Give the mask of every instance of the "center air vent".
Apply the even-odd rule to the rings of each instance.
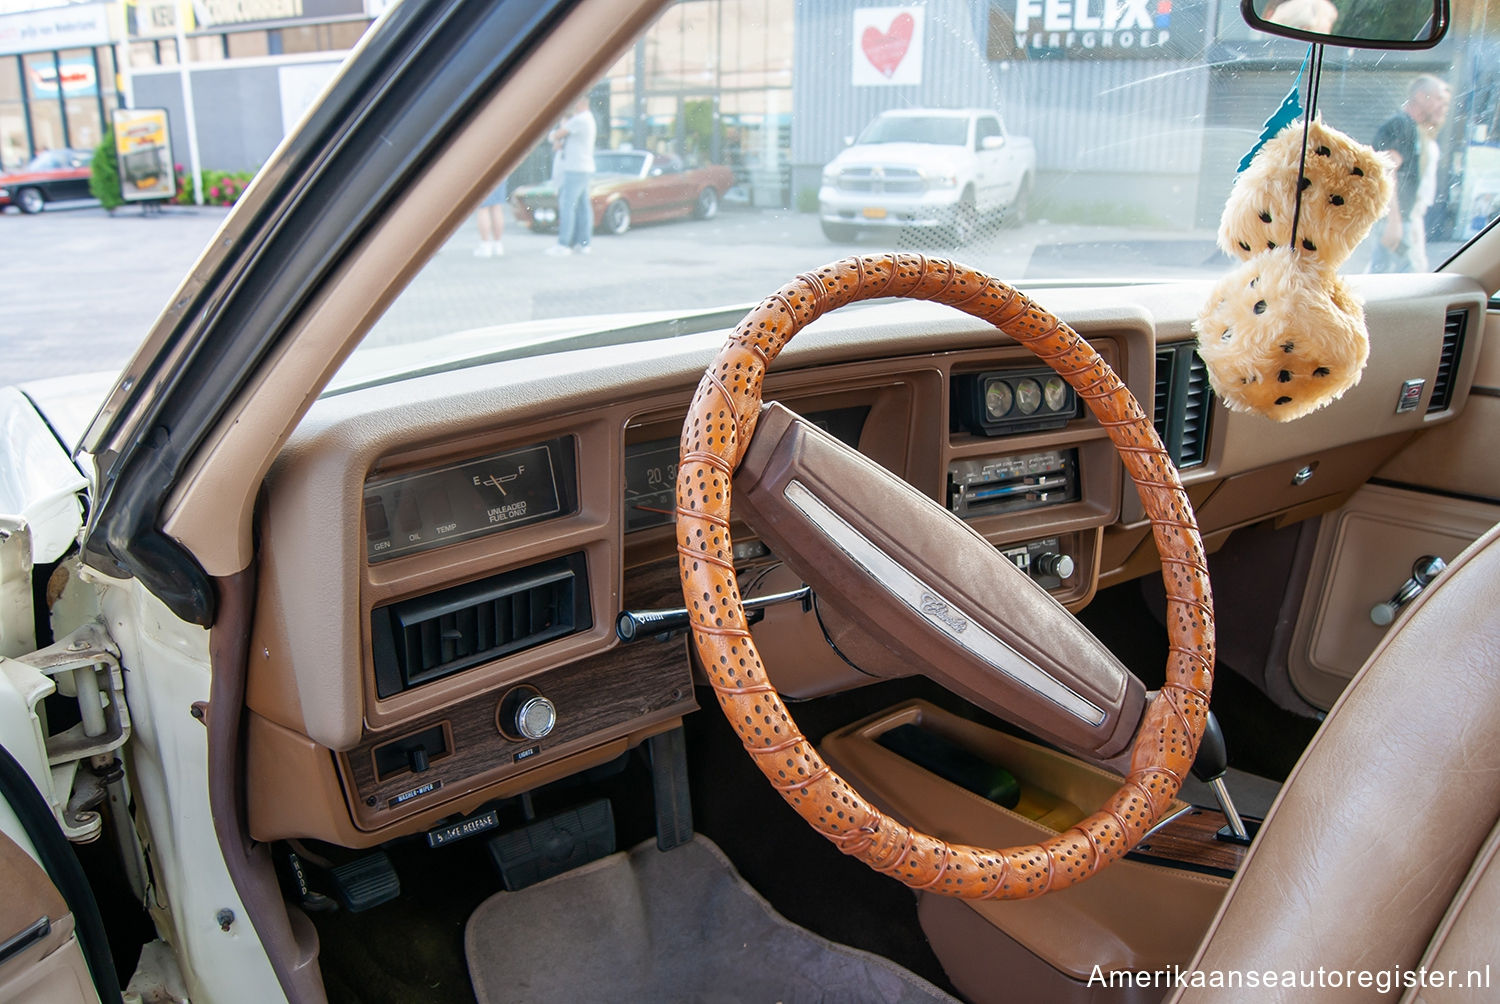
[[[1464,310],[1452,310],[1446,315],[1444,333],[1438,366],[1433,382],[1433,390],[1425,412],[1430,413],[1446,409],[1450,404],[1466,331],[1468,312]]]
[[[470,667],[592,627],[588,596],[586,560],[582,552],[374,609],[372,616],[372,644],[378,695],[383,698]]]
[[[1206,366],[1197,353],[1193,342],[1159,348],[1156,355],[1154,402],[1154,426],[1170,456],[1180,470],[1202,464],[1206,455],[1213,398]]]

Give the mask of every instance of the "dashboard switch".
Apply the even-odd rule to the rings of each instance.
[[[520,742],[532,742],[544,738],[553,731],[557,720],[556,706],[531,685],[522,685],[511,690],[502,699],[497,709],[495,723],[499,731],[510,740]]]
[[[1054,576],[1059,579],[1067,579],[1072,575],[1076,567],[1074,559],[1065,553],[1057,553],[1047,552],[1034,559],[1032,564],[1038,574],[1045,576]]]
[[[524,738],[534,740],[543,738],[551,732],[556,722],[556,710],[551,701],[537,694],[522,702],[517,710],[515,718],[515,731]]]

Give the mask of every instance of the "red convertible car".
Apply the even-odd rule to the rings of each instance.
[[[21,171],[0,175],[0,210],[14,203],[23,213],[39,213],[47,202],[91,198],[89,187],[91,152],[71,149],[57,149],[39,152]]]
[[[734,184],[731,169],[720,164],[687,169],[679,157],[634,150],[596,151],[596,171],[590,186],[595,229],[623,235],[634,222],[645,222],[689,215],[705,220],[716,214],[723,195]],[[557,229],[557,192],[551,182],[519,188],[510,197],[516,220],[538,231]]]

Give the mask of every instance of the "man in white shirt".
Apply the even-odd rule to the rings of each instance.
[[[589,182],[595,169],[594,150],[598,127],[590,110],[588,98],[584,95],[575,102],[572,113],[551,135],[554,147],[560,154],[561,177],[558,188],[558,243],[545,252],[552,255],[585,254],[590,253],[590,243],[593,227],[593,211],[589,195]]]

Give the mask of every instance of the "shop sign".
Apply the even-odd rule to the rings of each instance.
[[[42,99],[70,98],[96,96],[98,92],[94,61],[86,58],[67,58],[55,62],[43,59],[28,64],[31,80],[30,93],[33,98]]]
[[[1207,0],[1006,0],[992,8],[988,53],[991,60],[1023,58],[1078,58],[1189,59],[1201,56]]]
[[[925,9],[919,6],[900,7],[859,8],[854,11],[852,83],[856,86],[904,86],[920,84],[922,80],[923,33]]]
[[[126,24],[129,35],[135,38],[160,38],[174,36],[177,30],[177,18],[180,11],[183,18],[183,31],[192,31],[196,26],[192,6],[189,0],[134,0],[126,4]]]
[[[0,15],[0,54],[7,54],[89,47],[110,44],[108,4],[75,4],[67,6]]]
[[[246,24],[293,20],[317,20],[345,16],[361,16],[365,14],[365,0],[192,0],[193,13],[198,24],[203,27]]]
[[[127,201],[164,200],[176,196],[176,179],[166,110],[158,108],[138,108],[134,109],[115,109],[112,115],[118,171],[122,194]]]

